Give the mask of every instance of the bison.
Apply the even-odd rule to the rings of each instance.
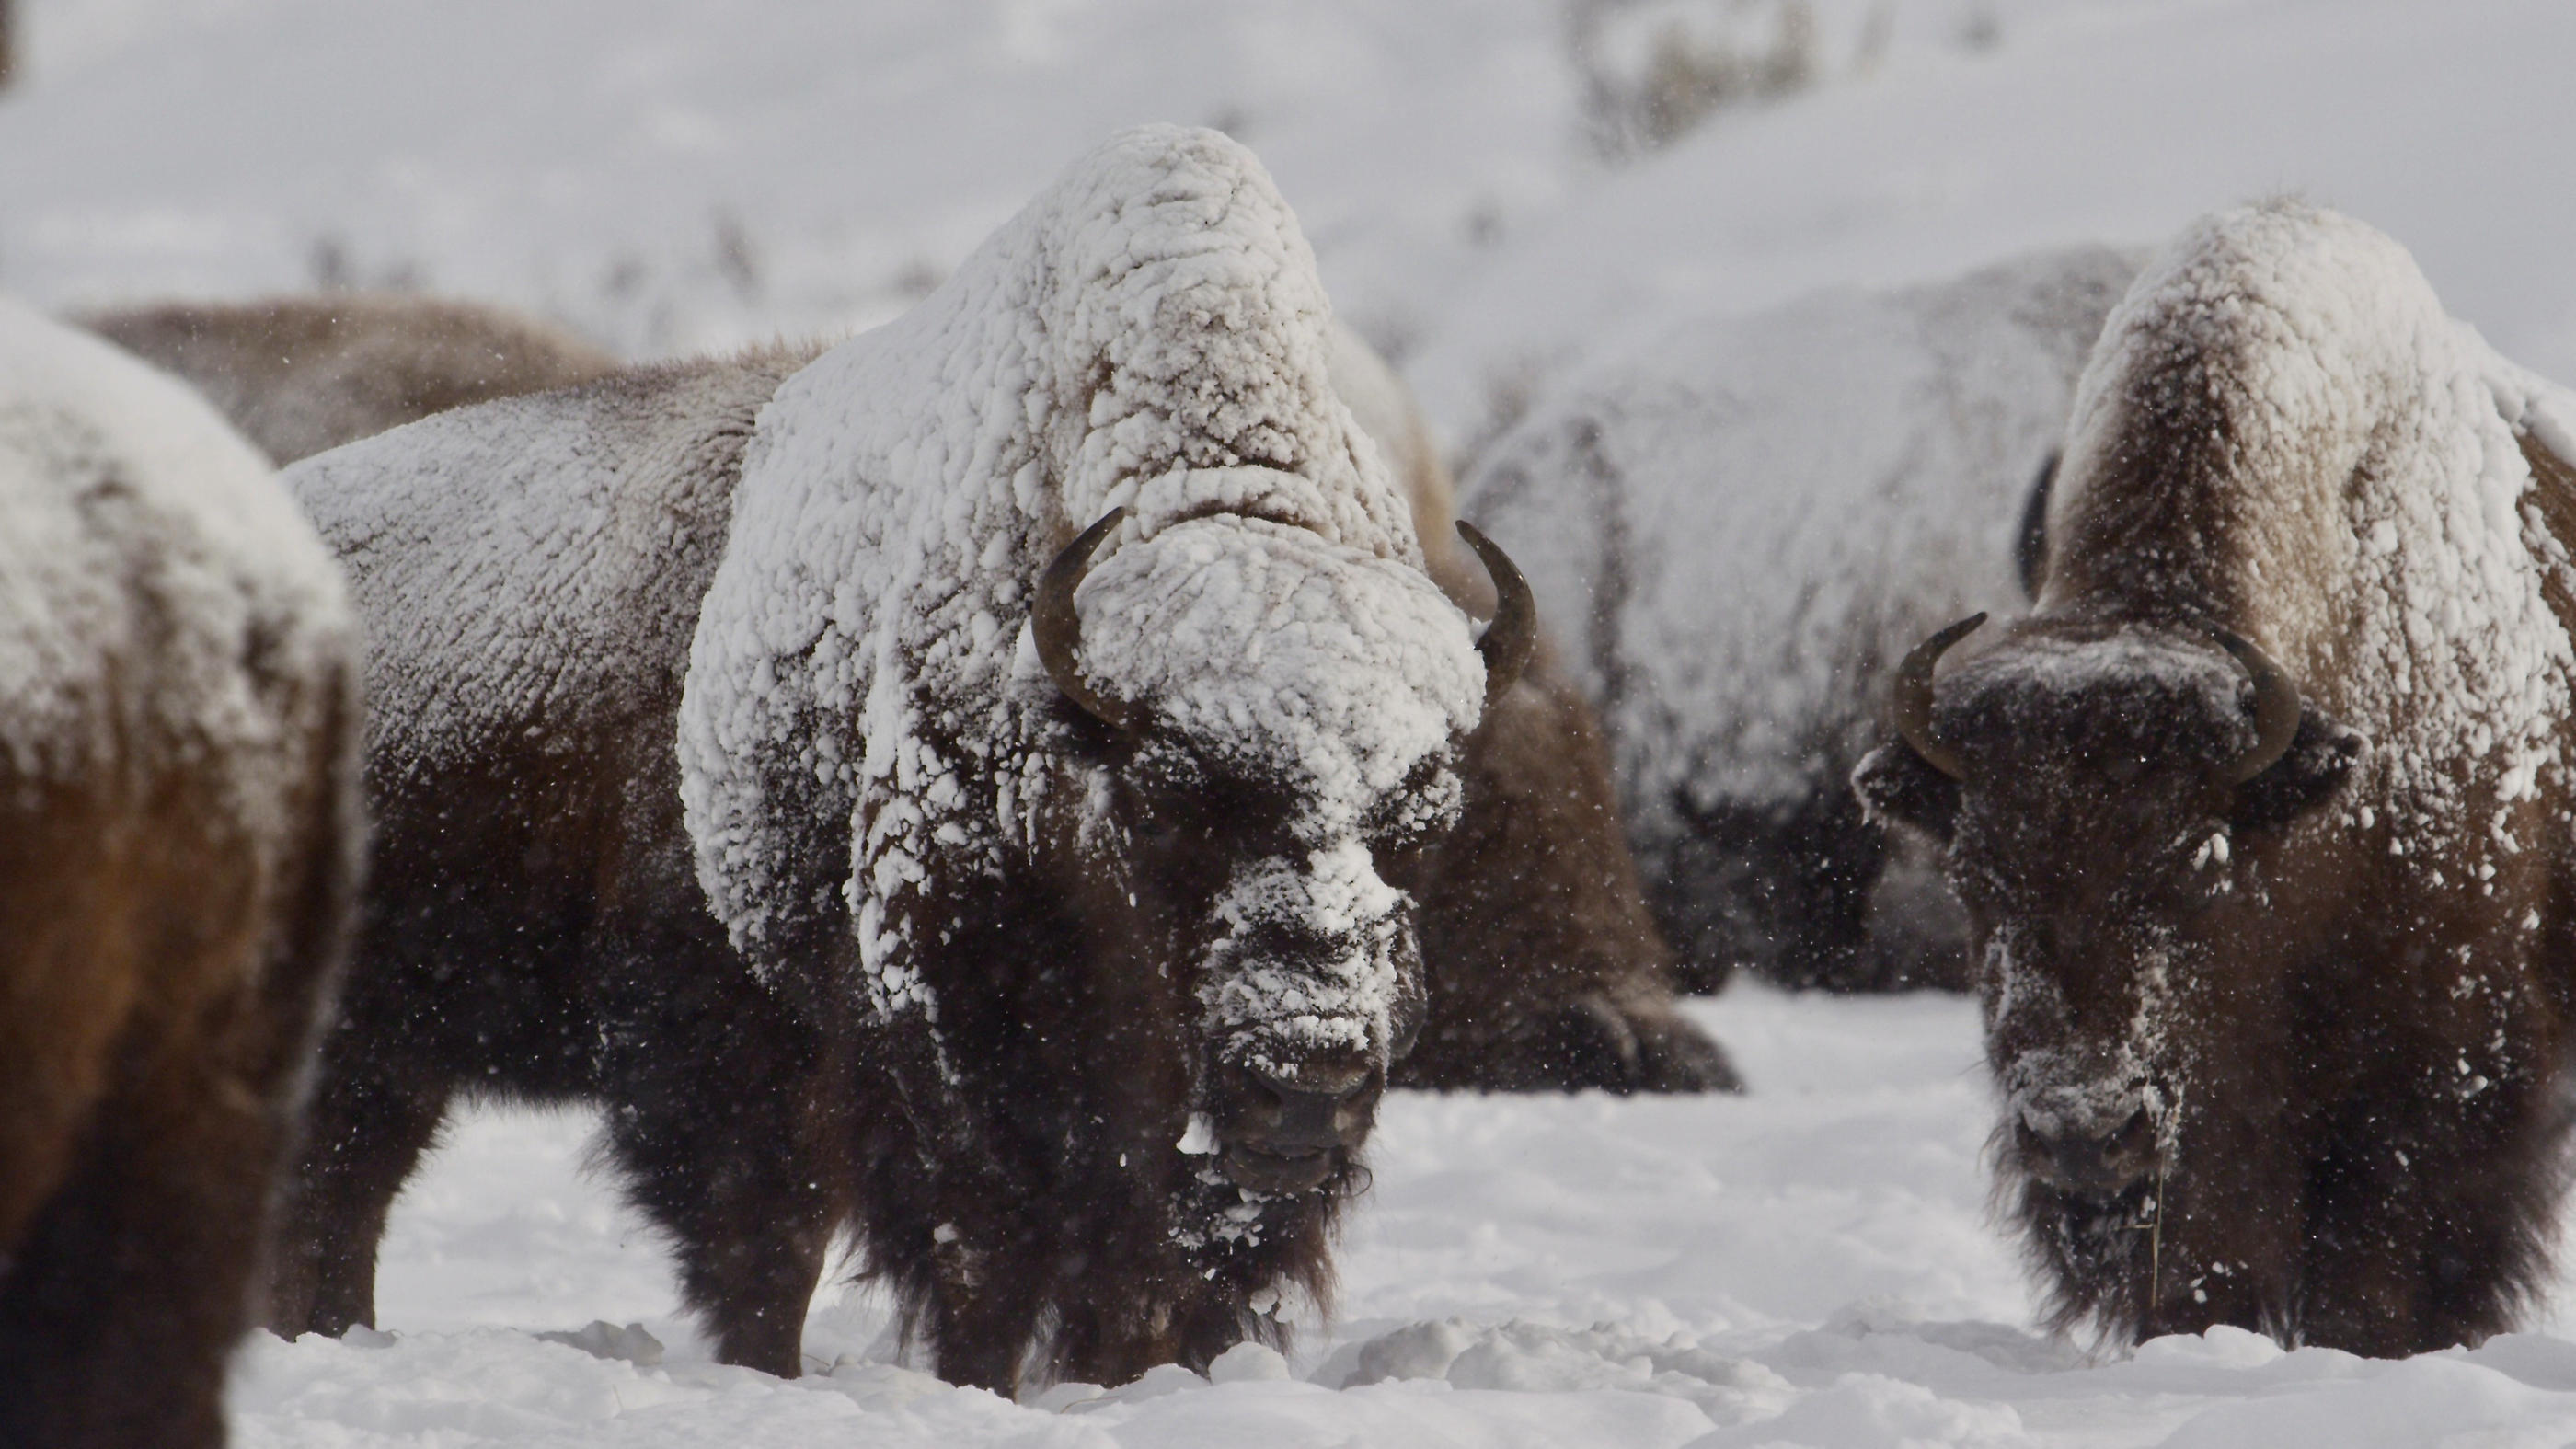
[[[1395,1076],[1396,1085],[1488,1089],[1731,1090],[1741,1085],[1721,1048],[1672,1008],[1672,956],[1646,910],[1619,820],[1597,718],[1545,648],[1468,743],[1462,824],[1424,869],[1422,938],[1430,999],[1425,1034]],[[248,304],[170,302],[81,313],[74,320],[192,381],[282,464],[468,403],[592,382],[615,370],[607,356],[541,324],[494,307],[415,295],[279,297]],[[1454,486],[1411,390],[1358,334],[1336,322],[1327,330],[1327,370],[1335,389],[1401,480],[1432,577],[1464,608],[1489,616],[1495,600],[1482,572],[1453,540]],[[776,368],[756,368],[759,380],[775,385]]]
[[[2113,315],[2079,389],[2048,524],[2048,564],[2037,611],[1935,681],[1934,664],[1977,620],[1932,634],[1898,668],[1890,713],[1900,737],[1864,760],[1856,783],[1872,810],[1937,840],[1971,930],[2001,1120],[1994,1138],[2000,1196],[2048,1285],[2060,1327],[2089,1322],[2112,1340],[2229,1325],[2376,1356],[2432,1350],[2503,1330],[2544,1277],[2563,1172],[2571,989],[2569,537],[2576,522],[2576,399],[2502,360],[2445,312],[2401,247],[2355,220],[2281,200],[2207,218],[2141,276]]]
[[[279,465],[454,407],[599,380],[618,368],[618,359],[558,329],[490,306],[402,294],[360,293],[278,297],[243,303],[170,302],[78,312],[66,319],[191,382]]]
[[[680,715],[681,794],[707,897],[757,974],[853,983],[865,996],[860,1210],[869,1256],[951,1379],[1009,1391],[1035,1344],[1058,1374],[1115,1383],[1165,1361],[1200,1367],[1244,1337],[1278,1338],[1281,1298],[1327,1298],[1330,1225],[1352,1191],[1387,1072],[1420,1028],[1425,1000],[1412,891],[1423,854],[1457,819],[1459,747],[1535,644],[1534,605],[1500,551],[1479,545],[1502,599],[1484,639],[1427,576],[1408,507],[1328,382],[1322,293],[1290,213],[1250,154],[1213,131],[1128,131],[1073,168],[910,314],[832,351],[779,387],[742,472],[729,542],[700,611]]]
[[[1876,707],[1890,669],[1911,642],[2014,578],[2024,495],[2062,430],[2075,379],[2108,311],[2141,259],[2106,248],[2083,248],[2020,259],[1949,282],[1892,293],[1833,292],[1750,317],[1686,317],[1578,373],[1487,450],[1464,487],[1464,508],[1523,564],[1566,652],[1565,679],[1598,704],[1647,901],[1678,954],[1685,987],[1714,992],[1739,962],[1776,983],[1841,990],[1965,985],[1964,930],[1927,854],[1866,819],[1848,784],[1852,767],[1876,741]]]
[[[250,1313],[272,1183],[293,1138],[314,1025],[346,949],[362,829],[356,778],[361,737],[356,630],[335,569],[255,452],[184,386],[89,338],[3,300],[0,307],[0,824],[0,1312],[0,1443],[54,1448],[219,1445],[224,1364]]]
[[[792,1375],[804,1308],[835,1226],[854,1221],[875,1267],[903,1287],[951,1376],[1008,1383],[1046,1312],[1065,1371],[1116,1379],[1274,1328],[1277,1278],[1322,1288],[1324,1220],[1359,1175],[1353,1155],[1390,1057],[1418,1020],[1421,979],[1400,879],[1456,812],[1455,747],[1484,702],[1463,616],[1424,579],[1408,513],[1325,383],[1320,300],[1283,208],[1247,155],[1212,135],[1154,132],[1112,147],[1023,217],[918,315],[815,359],[802,350],[640,369],[579,389],[473,407],[309,460],[289,480],[347,561],[378,638],[370,672],[383,698],[369,762],[382,833],[358,963],[332,1039],[276,1300],[288,1331],[372,1321],[373,1252],[389,1203],[459,1089],[607,1104],[606,1152],[681,1253],[684,1288],[730,1360]],[[698,747],[700,779],[742,778],[768,832],[701,852],[695,871],[674,747],[679,698],[712,687],[702,601],[720,554],[775,563],[778,534],[745,535],[761,460],[880,443],[890,427],[919,437],[869,474],[872,529],[950,515],[998,530],[967,556],[914,552],[909,586],[985,590],[932,657],[983,660],[982,684],[1011,688],[1021,776],[910,782],[887,818],[1039,807],[976,822],[1064,830],[1075,784],[1125,813],[1146,797],[1172,821],[1075,817],[1071,836],[1004,841],[950,887],[1003,919],[947,923],[936,1035],[862,968],[870,884],[905,878],[887,861],[853,877],[851,771],[865,754],[860,705],[790,705],[813,671],[875,656],[829,630],[731,684],[819,733]],[[1129,493],[1160,449],[1271,461],[1165,474],[1103,561],[1250,558],[1317,615],[1256,632],[1232,664],[1283,661],[1289,738],[1201,758],[1162,716],[1091,693],[1099,626],[1013,652],[1070,518],[1053,481],[1089,458],[1088,488]],[[1257,777],[1289,743],[1359,813],[1302,859],[1259,856],[1224,898],[1224,940],[1163,937],[1124,891],[1176,910],[1233,856],[1308,822],[1267,823],[1326,782]],[[864,553],[755,586],[714,619],[765,629],[824,600],[832,629],[881,596]],[[1040,1214],[1000,1248],[928,1209],[964,1193],[955,1168],[972,1167],[977,1210]],[[940,1117],[913,1072],[925,1039],[969,1079],[977,1117]],[[1694,1058],[1685,1039],[1656,1066],[1656,1019],[1595,1037],[1669,1075]],[[1261,1062],[1207,1060],[1207,1011],[1248,1013],[1228,1041],[1275,1043]],[[1309,981],[1346,967],[1345,1010],[1271,1013]],[[1336,910],[1368,955],[1334,955],[1310,911]],[[1267,1027],[1335,1033],[1346,1052],[1295,1054]],[[1138,399],[1206,398],[1203,415],[1103,412]],[[986,1299],[969,1315],[934,1264],[969,1266]],[[1372,640],[1425,670],[1431,697],[1371,656]],[[723,887],[738,953],[697,880],[767,879]],[[943,818],[914,861],[952,850],[969,826]],[[1410,728],[1412,759],[1349,751]],[[1196,257],[1152,267],[1075,241]],[[1088,663],[1063,692],[1043,665],[1077,649]],[[1234,490],[1210,508],[1163,495],[1210,482]],[[1174,1145],[1225,1143],[1230,1170]],[[1221,1002],[1174,995],[1198,975]],[[1638,1009],[1633,972],[1609,1009]],[[1178,878],[1117,874],[1131,858]],[[1257,1202],[1226,1170],[1272,1185]],[[1005,1072],[1011,1112],[987,1098]]]

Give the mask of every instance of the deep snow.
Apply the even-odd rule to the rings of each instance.
[[[2216,1446],[2561,1446],[2576,1442],[2576,1356],[2562,1278],[2559,1317],[2471,1352],[2380,1363],[2219,1330],[2097,1360],[2032,1333],[2021,1273],[1985,1220],[1980,1155],[1989,1114],[1971,1003],[1934,997],[1830,1001],[1743,987],[1691,1010],[1740,1056],[1751,1095],[1703,1099],[1393,1095],[1373,1150],[1377,1185],[1346,1236],[1342,1319],[1284,1366],[1252,1349],[1220,1362],[1215,1386],[1172,1368],[1116,1393],[1062,1386],[1020,1407],[895,1366],[886,1303],[866,1289],[827,1287],[807,1327],[808,1377],[791,1383],[717,1365],[681,1322],[664,1260],[642,1226],[574,1167],[590,1124],[580,1116],[482,1112],[468,1117],[398,1204],[378,1283],[384,1335],[252,1341],[235,1374],[235,1429],[243,1446],[770,1445],[1619,1446]],[[590,1350],[534,1336],[637,1321],[664,1349],[658,1364],[598,1356],[621,1347],[594,1333]]]

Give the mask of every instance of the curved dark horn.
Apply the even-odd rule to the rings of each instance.
[[[1033,604],[1031,626],[1035,649],[1060,692],[1087,713],[1121,733],[1133,733],[1136,712],[1132,706],[1100,696],[1089,687],[1079,667],[1080,619],[1073,599],[1095,552],[1127,516],[1126,508],[1118,506],[1100,518],[1060,552],[1043,572]]]
[[[1458,519],[1455,529],[1482,561],[1497,592],[1496,609],[1477,646],[1486,668],[1485,709],[1490,710],[1526,669],[1537,643],[1537,618],[1534,599],[1524,576],[1501,548],[1472,524]]]
[[[1957,753],[1939,742],[1933,728],[1934,668],[1942,654],[1989,618],[1983,611],[1945,627],[1917,645],[1901,662],[1891,694],[1890,721],[1897,733],[1915,753],[1953,780],[1964,780],[1964,766]]]
[[[2232,784],[2244,784],[2269,768],[2285,754],[2295,739],[2303,712],[2299,690],[2291,675],[2249,640],[2226,629],[2212,625],[2208,632],[2246,669],[2256,687],[2255,727],[2257,738],[2252,747],[2222,768]]]

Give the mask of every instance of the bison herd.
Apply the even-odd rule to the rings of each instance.
[[[904,317],[844,342],[628,367],[532,322],[409,297],[0,318],[0,1444],[213,1444],[225,1357],[245,1324],[332,1335],[375,1322],[375,1257],[391,1205],[460,1095],[592,1104],[625,1195],[666,1235],[719,1359],[794,1376],[807,1302],[846,1238],[945,1378],[1013,1392],[1025,1374],[1111,1384],[1264,1340],[1331,1302],[1333,1226],[1366,1184],[1369,1133],[1388,1088],[1737,1090],[1727,1057],[1674,1003],[1744,967],[1793,986],[1972,988],[1983,1002],[1999,1195],[2063,1327],[2122,1341],[2225,1324],[2376,1355],[2431,1350],[2506,1330],[2545,1278],[2564,1161],[2575,970],[2575,401],[2450,321],[2401,248],[2355,221],[2286,201],[2217,214],[2155,258],[2098,250],[2032,258],[1946,285],[1677,326],[1561,388],[1453,487],[1408,392],[1330,312],[1296,221],[1254,158],[1212,131],[1131,130],[1078,163]]]

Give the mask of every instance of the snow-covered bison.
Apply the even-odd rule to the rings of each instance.
[[[1739,962],[1784,984],[1848,990],[1965,983],[1963,928],[1927,853],[1865,819],[1849,786],[1850,770],[1876,740],[1878,708],[1892,664],[1927,631],[2012,587],[2029,485],[2059,438],[2083,359],[2142,258],[2094,247],[2030,257],[1947,282],[1888,294],[1836,291],[1753,316],[1688,317],[1578,373],[1489,450],[1465,483],[1463,508],[1522,564],[1565,656],[1565,677],[1599,705],[1648,902],[1678,954],[1683,985],[1715,991]]]
[[[360,843],[356,632],[335,569],[255,452],[185,387],[93,339],[0,300],[0,770],[0,1445],[199,1446],[221,1443],[220,1390],[231,1345],[249,1320],[272,1184],[292,1137],[315,1019],[345,951]]]
[[[372,1318],[372,1256],[387,1207],[457,1089],[607,1102],[607,1144],[637,1201],[678,1241],[686,1290],[730,1360],[794,1374],[803,1309],[835,1226],[850,1220],[953,1377],[1003,1385],[1044,1332],[1063,1372],[1111,1380],[1276,1329],[1281,1288],[1325,1289],[1325,1237],[1391,1060],[1420,1023],[1423,987],[1406,881],[1458,812],[1457,751],[1531,634],[1517,587],[1483,647],[1427,577],[1405,505],[1328,385],[1322,300],[1292,221],[1248,154],[1210,133],[1134,132],[1075,169],[911,316],[829,351],[640,369],[592,386],[455,412],[300,464],[289,480],[348,562],[377,638],[371,782],[383,821],[364,939],[325,1075],[277,1300],[285,1327],[335,1329]]]
[[[498,308],[415,295],[331,293],[235,303],[171,302],[85,311],[67,319],[191,383],[280,465],[450,408],[597,380],[618,368],[616,358],[558,329]]]
[[[1429,1002],[1422,1034],[1394,1073],[1396,1086],[1514,1090],[1595,1087],[1616,1091],[1737,1090],[1742,1085],[1722,1049],[1673,1007],[1672,955],[1646,907],[1625,835],[1597,715],[1566,676],[1545,635],[1512,688],[1491,701],[1460,762],[1463,808],[1459,824],[1427,855],[1416,890]],[[1358,335],[1337,324],[1327,330],[1328,373],[1335,389],[1400,478],[1431,576],[1462,609],[1490,616],[1496,603],[1487,575],[1458,540],[1453,483],[1412,392]]]
[[[2141,277],[2114,315],[2080,386],[2050,520],[2050,561],[2037,612],[1933,682],[1933,663],[1971,624],[1937,632],[1899,668],[1890,714],[1902,737],[1867,758],[1857,783],[1874,810],[1932,834],[1970,919],[2002,1116],[1996,1141],[2002,1192],[2069,1325],[2089,1320],[2115,1339],[2233,1325],[2376,1356],[2434,1349],[2498,1332],[2542,1280],[2563,1178],[2576,874],[2570,834],[2570,537],[2576,537],[2576,399],[2504,361],[2448,317],[2400,246],[2350,219],[2281,201],[2204,220]]]

